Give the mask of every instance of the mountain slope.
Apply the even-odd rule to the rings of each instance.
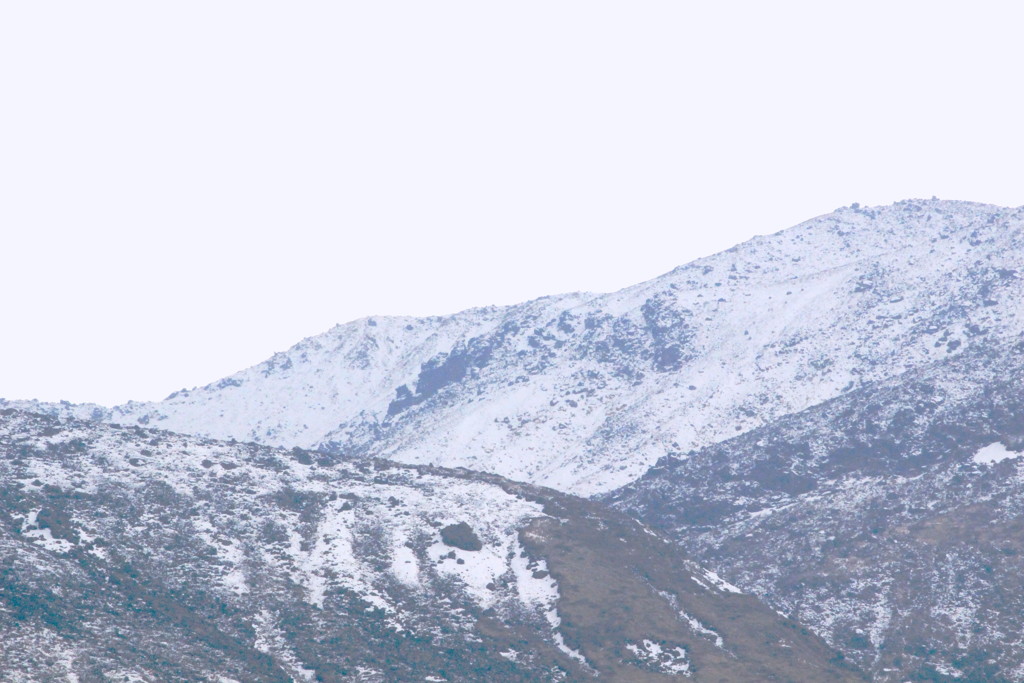
[[[315,453],[224,443],[142,428],[121,428],[59,419],[7,409],[0,413],[0,668],[18,680],[304,681],[588,680],[597,675],[610,680],[860,680],[820,641],[679,555],[673,546],[625,516],[595,503],[490,476],[374,461],[326,464]]]
[[[1017,681],[1024,677],[1024,409],[1024,339],[1011,344],[982,346],[875,384],[680,459],[667,458],[638,481],[610,496],[616,505],[674,537],[691,554],[785,614],[802,621],[882,681]]]
[[[472,310],[444,318],[365,318],[309,339],[259,365],[199,389],[178,392],[159,404],[133,403],[100,413],[113,423],[150,424],[175,431],[278,445],[317,448],[340,455],[375,455],[404,462],[467,467],[585,495],[608,491],[636,479],[661,457],[706,446],[849,391],[971,347],[1014,337],[1024,329],[1019,303],[1024,297],[1024,211],[935,200],[902,202],[890,207],[844,209],[681,267],[657,279],[613,294],[551,297],[516,306]],[[62,410],[84,417],[96,410],[86,407]]]

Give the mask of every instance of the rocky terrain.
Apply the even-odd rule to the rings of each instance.
[[[640,480],[609,497],[616,505],[671,535],[695,557],[821,635],[881,681],[1018,681],[1024,679],[1024,442],[1024,337],[1009,345],[982,346],[870,386],[682,458],[666,458]]]
[[[605,680],[802,681],[863,680],[816,637],[683,557],[675,546],[629,518],[592,502],[489,475],[372,461],[336,464],[317,453],[220,442],[137,427],[126,428],[71,421],[6,409],[0,415],[0,670],[11,681],[510,681]]]

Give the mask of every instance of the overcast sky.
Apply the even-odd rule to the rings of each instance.
[[[341,322],[372,314],[436,314],[574,290],[611,291],[658,275],[682,263],[854,202],[877,204],[933,195],[1016,206],[1024,203],[1020,3],[848,2],[697,3],[673,1],[357,2],[96,1],[0,3],[0,281],[4,294],[0,347],[0,397],[105,402],[161,398],[177,388],[210,382]]]

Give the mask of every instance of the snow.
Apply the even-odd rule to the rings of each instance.
[[[181,495],[196,502],[190,514],[174,524],[209,562],[208,586],[233,598],[265,593],[268,579],[298,586],[305,601],[318,610],[334,609],[333,601],[359,599],[370,610],[380,610],[383,623],[397,632],[419,632],[423,627],[421,602],[449,601],[449,614],[457,628],[473,629],[464,601],[543,629],[549,642],[586,666],[581,654],[567,646],[557,626],[558,585],[543,559],[528,557],[520,537],[532,520],[546,517],[542,504],[509,492],[497,483],[376,463],[344,462],[329,466],[305,465],[292,453],[218,443],[191,436],[72,423],[50,438],[31,435],[23,441],[47,456],[32,459],[17,480],[35,498],[49,485],[69,490],[108,492],[113,481],[119,495]],[[265,604],[256,621],[254,647],[275,657],[296,681],[311,680],[280,629],[275,604]],[[166,521],[147,514],[122,522],[112,534],[104,517],[69,521],[79,539],[95,553],[107,552],[91,545],[115,534],[171,534]],[[68,553],[75,545],[39,526],[41,507],[23,514],[20,537],[45,552]],[[479,550],[462,550],[442,543],[441,528],[466,522],[483,544]],[[227,480],[217,486],[227,497],[211,505],[206,482],[213,478]],[[19,428],[16,420],[0,423],[0,438]],[[248,523],[249,512],[263,521],[258,527]],[[39,433],[47,423],[32,417]],[[167,575],[172,582],[176,567],[167,566]]]
[[[579,650],[569,647],[565,641],[563,634],[558,631],[558,628],[561,624],[561,618],[558,613],[554,606],[544,614],[551,628],[554,642],[557,648],[565,654],[577,662],[589,673],[597,676],[596,672],[584,656]]]
[[[195,536],[214,550],[220,563],[227,568],[220,578],[221,584],[233,592],[240,595],[249,592],[245,574],[242,566],[245,555],[242,549],[236,545],[233,541],[218,532],[208,520],[199,520],[193,524]]]
[[[589,664],[584,656],[577,650],[569,647],[565,642],[563,634],[556,630],[553,634],[554,641],[559,650],[582,665],[585,669],[592,670],[592,668]]]
[[[273,656],[278,663],[284,666],[293,678],[302,681],[316,681],[316,671],[303,667],[294,652],[288,647],[286,637],[274,626],[276,619],[266,610],[262,610],[253,624],[256,635],[254,647],[259,651]]]
[[[410,546],[403,542],[392,546],[392,560],[391,567],[393,575],[402,583],[410,587],[416,587],[420,586],[420,571],[419,562],[413,550]]]
[[[148,683],[148,677],[133,671],[123,670],[104,671],[104,677],[108,680],[120,683]]]
[[[23,523],[21,532],[22,536],[31,540],[37,545],[51,552],[61,554],[65,554],[69,552],[74,548],[74,544],[67,540],[54,538],[50,529],[37,527],[37,517],[41,510],[37,509],[31,511]]]
[[[284,521],[289,535],[279,548],[265,548],[269,561],[284,562],[296,583],[304,587],[308,602],[321,609],[337,587],[355,593],[372,608],[383,610],[395,630],[407,629],[402,608],[389,596],[386,576],[412,591],[426,590],[432,573],[455,580],[469,598],[483,608],[547,610],[558,600],[557,584],[552,577],[534,578],[533,571],[545,571],[543,561],[529,569],[517,534],[529,519],[545,516],[540,505],[508,494],[496,485],[432,475],[414,475],[402,472],[388,481],[347,481],[343,495],[328,503],[311,537],[300,534],[298,515],[290,512]],[[479,551],[458,550],[442,543],[438,528],[467,520],[484,545]],[[388,569],[386,575],[379,573],[380,551]]]
[[[725,592],[741,594],[742,592],[739,588],[721,578],[715,572],[708,570],[703,570],[704,577],[713,585],[720,590]]]
[[[669,602],[669,603],[683,621],[688,624],[696,634],[709,639],[713,641],[716,647],[724,650],[724,640],[718,632],[705,626],[700,620],[686,612],[680,605],[678,597],[668,592],[658,590],[658,594]]]
[[[724,649],[724,640],[717,632],[707,627],[697,619],[684,611],[680,611],[680,616],[691,628],[695,633],[712,639],[716,647],[720,649]]]
[[[529,561],[524,550],[517,540],[511,551],[514,555],[510,562],[511,568],[515,577],[515,584],[518,597],[524,604],[539,607],[546,607],[555,604],[559,597],[556,580],[548,574],[545,578],[535,578],[534,573],[547,572],[547,566],[545,560],[540,560],[534,563],[535,568],[531,569]]]
[[[356,518],[354,509],[344,509],[345,500],[337,500],[329,505],[316,528],[311,550],[303,551],[303,538],[290,525],[288,552],[292,558],[296,578],[306,589],[309,603],[323,610],[328,589],[337,586],[355,592],[371,607],[393,614],[395,609],[374,585],[374,574],[371,568],[365,566],[358,560],[354,549]]]
[[[63,554],[70,552],[74,548],[74,544],[66,540],[54,538],[50,529],[36,529],[24,532],[24,536],[32,540],[38,545],[52,552]]]
[[[506,559],[507,549],[505,545],[485,545],[480,551],[466,551],[456,550],[438,541],[429,548],[428,554],[439,561],[437,568],[440,573],[458,578],[474,601],[485,607],[492,607],[498,597],[488,586],[498,581],[499,577],[507,571]],[[455,552],[456,558],[447,557],[450,552]]]
[[[689,662],[685,648],[679,646],[663,648],[660,644],[644,638],[641,644],[627,643],[626,649],[630,651],[642,662],[656,668],[661,672],[672,675],[682,675],[687,676],[691,675]]]
[[[1023,453],[1011,451],[1000,442],[995,442],[981,449],[973,456],[972,461],[976,464],[992,464],[1000,462],[1004,460],[1020,457]]]

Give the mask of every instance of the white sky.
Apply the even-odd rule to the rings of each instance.
[[[566,291],[619,289],[761,233],[772,232],[855,201],[873,205],[919,195],[1024,205],[1021,3],[869,2],[725,2],[643,1],[392,2],[130,1],[2,2],[0,10],[0,279],[4,294],[0,341],[0,397],[102,402],[161,398],[174,389],[210,382],[343,321],[371,314],[435,314]]]

